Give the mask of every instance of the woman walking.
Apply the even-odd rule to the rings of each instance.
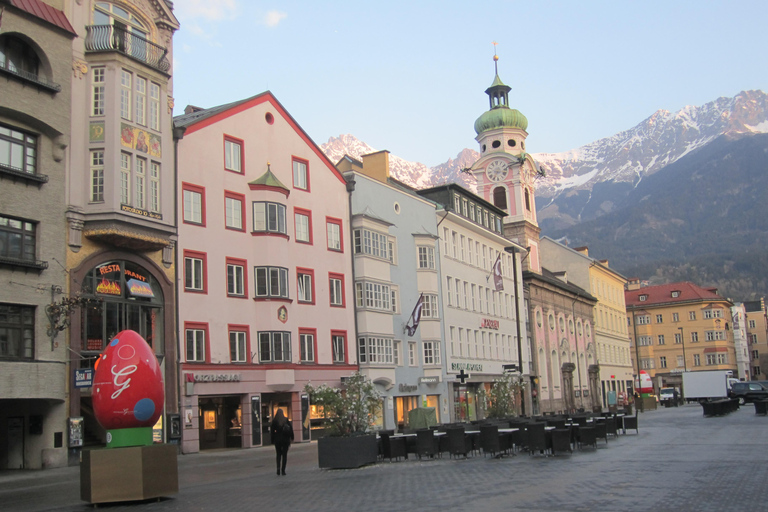
[[[271,442],[275,445],[276,455],[277,475],[286,475],[285,471],[287,460],[287,454],[291,443],[294,439],[294,434],[292,424],[286,417],[281,409],[278,409],[272,422],[270,430],[271,434]]]

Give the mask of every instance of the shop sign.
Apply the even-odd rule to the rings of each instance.
[[[419,379],[419,383],[424,384],[435,384],[439,383],[439,378],[437,377],[420,377]]]
[[[241,378],[241,374],[193,374],[194,382],[240,382]]]
[[[458,371],[463,370],[468,371],[483,372],[483,365],[478,363],[451,363],[451,371]]]
[[[139,297],[144,297],[153,298],[154,294],[149,284],[132,278],[127,281],[128,288],[132,296]],[[126,270],[126,275],[128,272]]]
[[[91,387],[93,384],[93,369],[75,369],[75,380],[74,384],[75,388],[82,388]]]
[[[96,294],[108,295],[121,296],[122,294],[121,288],[119,282],[103,278],[96,288]]]
[[[480,328],[485,328],[498,330],[500,327],[500,322],[497,320],[490,319],[486,318],[482,318]]]
[[[146,210],[140,209],[122,204],[121,209],[122,211],[149,218],[158,220],[162,220],[162,215],[154,212],[150,212]]]
[[[416,385],[400,384],[399,383],[398,390],[401,392],[411,392],[416,391],[417,387]]]

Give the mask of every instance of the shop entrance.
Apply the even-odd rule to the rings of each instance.
[[[199,398],[200,424],[200,450],[228,448],[242,448],[242,415],[241,400],[239,396],[223,396],[221,397],[203,397]]]
[[[454,413],[455,421],[460,422],[470,422],[478,419],[477,410],[477,385],[473,384],[465,385],[454,385]]]
[[[262,420],[261,424],[262,428],[262,443],[264,446],[271,444],[270,426],[273,418],[278,409],[281,409],[290,422],[294,421],[291,408],[292,401],[292,397],[291,393],[266,393],[261,395],[262,399]]]

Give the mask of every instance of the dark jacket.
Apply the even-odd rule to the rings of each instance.
[[[272,444],[290,444],[294,439],[294,434],[292,425],[290,421],[286,420],[286,424],[291,427],[290,434],[285,433],[280,425],[278,424],[277,419],[273,419],[270,429],[271,439]]]

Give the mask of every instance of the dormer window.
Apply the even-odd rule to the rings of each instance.
[[[671,294],[672,298],[676,298],[680,296],[680,291],[672,291]]]
[[[640,295],[639,298],[640,301],[642,302],[647,300],[648,296],[649,295]]]

